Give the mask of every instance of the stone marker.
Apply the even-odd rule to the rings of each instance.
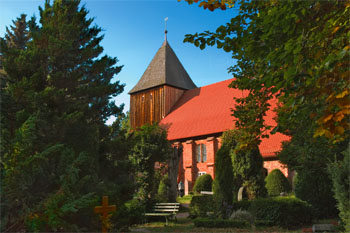
[[[215,193],[211,191],[200,191],[200,194],[211,195],[213,195]]]
[[[331,224],[314,224],[312,227],[312,231],[315,232],[331,232],[335,231],[334,226]]]
[[[243,199],[243,194],[245,187],[243,187],[243,186],[239,188],[237,199],[238,201],[242,201]]]
[[[185,195],[188,195],[189,193],[189,188],[190,184],[188,180],[186,178],[185,180]]]
[[[108,213],[117,211],[116,210],[116,205],[108,205],[108,196],[103,196],[102,201],[102,206],[97,206],[94,208],[94,212],[100,214],[101,214],[100,218],[102,225],[102,232],[105,233],[107,232],[110,227],[110,223],[109,220],[111,216],[111,214],[108,214]]]

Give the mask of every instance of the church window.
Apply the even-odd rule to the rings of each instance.
[[[195,148],[196,152],[196,158],[197,162],[206,162],[207,160],[207,156],[206,145],[204,144],[197,144]]]
[[[144,100],[145,96],[143,94],[142,96],[142,102],[144,102]]]
[[[200,148],[201,150],[200,145],[201,144],[197,145],[196,146],[196,156],[197,162],[200,162],[201,160],[201,152]]]
[[[206,172],[198,172],[198,177],[206,174]]]
[[[206,146],[205,144],[201,144],[201,150],[202,158],[202,162],[206,162],[207,161],[207,157]]]

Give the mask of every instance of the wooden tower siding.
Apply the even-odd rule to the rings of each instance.
[[[167,86],[164,86],[165,106],[165,116],[170,113],[171,110],[173,106],[178,100],[182,95],[184,92],[184,90],[177,88],[176,88],[169,86],[165,85]]]
[[[147,123],[151,124],[155,122],[160,122],[170,111],[172,107],[176,102],[180,98],[184,92],[184,90],[165,85],[163,85],[136,93],[130,94],[130,122],[132,128],[137,128]]]

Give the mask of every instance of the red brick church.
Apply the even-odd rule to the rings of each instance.
[[[233,97],[241,97],[245,94],[241,90],[233,89],[228,87],[232,79],[227,80],[201,87],[196,87],[167,41],[166,39],[154,57],[139,81],[130,91],[130,120],[132,128],[136,128],[144,124],[156,122],[168,132],[168,140],[177,148],[182,148],[178,166],[178,183],[180,179],[185,185],[185,194],[191,190],[197,177],[203,174],[209,174],[215,179],[214,161],[216,152],[221,145],[221,136],[224,131],[235,128],[231,110],[235,104]],[[281,149],[281,142],[290,139],[283,134],[277,133],[262,140],[259,149],[264,159],[264,166],[268,172],[278,167],[288,178],[290,172],[278,160],[274,153]],[[275,114],[271,109],[265,119],[270,125],[274,125]]]

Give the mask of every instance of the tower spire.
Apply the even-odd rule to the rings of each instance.
[[[167,17],[164,19],[165,23],[165,41],[167,41],[167,33],[168,33],[167,29],[167,25],[168,17]]]

